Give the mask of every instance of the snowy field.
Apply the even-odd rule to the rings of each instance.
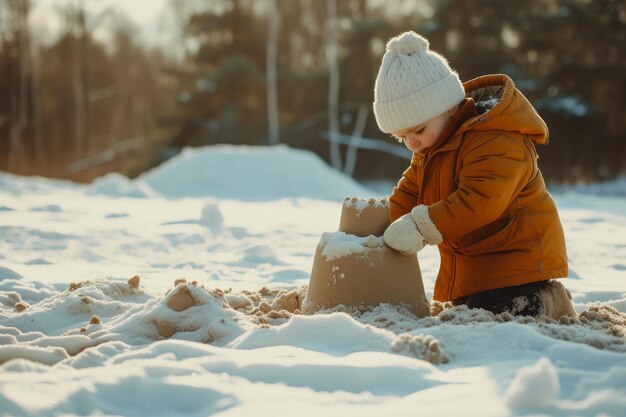
[[[626,416],[626,184],[624,180],[555,194],[566,233],[571,273],[564,283],[570,290],[580,319],[570,321],[526,320],[440,305],[432,317],[418,319],[402,309],[387,305],[353,316],[341,311],[326,311],[310,316],[299,314],[316,246],[323,231],[337,230],[343,196],[381,196],[332,171],[313,154],[286,148],[241,148],[222,146],[187,151],[134,182],[113,174],[86,185],[0,174],[0,416],[263,416],[267,415],[334,416],[432,415],[453,416]],[[431,297],[439,259],[435,248],[428,248],[419,255],[427,295]]]

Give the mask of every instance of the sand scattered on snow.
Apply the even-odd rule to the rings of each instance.
[[[136,275],[135,275],[126,282],[132,287],[138,290],[140,282],[140,277]]]
[[[600,349],[605,349],[618,352],[626,352],[626,314],[622,313],[609,305],[598,305],[589,307],[576,317],[564,316],[558,321],[544,316],[538,318],[518,316],[514,316],[508,313],[496,314],[480,309],[470,309],[466,306],[453,306],[449,303],[443,303],[433,302],[431,308],[433,316],[419,319],[408,316],[406,311],[398,310],[396,306],[382,305],[361,315],[357,320],[396,332],[406,332],[418,328],[425,328],[442,325],[469,325],[475,323],[497,323],[515,322],[535,327],[540,333],[556,339],[585,344]]]
[[[21,312],[25,310],[29,307],[29,304],[27,302],[21,301],[16,303],[15,304],[15,309],[19,312]]]
[[[393,352],[415,357],[420,358],[434,364],[447,363],[449,360],[442,350],[439,342],[434,336],[421,334],[415,335],[405,333],[400,335],[391,343],[391,349]]]
[[[170,296],[167,303],[170,308],[175,311],[183,311],[197,304],[190,292],[188,286],[185,284],[178,284]]]
[[[136,276],[125,282],[100,280],[71,283],[67,291],[53,297],[73,297],[78,304],[89,305],[105,298],[116,301],[125,297],[141,295],[132,299],[135,307],[119,321],[131,322],[137,320],[152,324],[155,333],[141,336],[153,339],[169,338],[178,333],[200,342],[213,343],[225,337],[231,325],[249,328],[266,328],[286,323],[294,315],[302,314],[302,304],[307,292],[307,286],[292,289],[263,287],[257,291],[243,291],[235,293],[230,289],[208,289],[196,281],[188,282],[183,278],[175,280],[175,286],[162,297],[147,297],[140,288],[140,277]],[[396,333],[390,347],[392,352],[425,360],[434,364],[447,363],[448,359],[440,342],[432,335],[416,334],[434,326],[466,326],[478,323],[495,324],[513,322],[532,326],[545,335],[556,339],[586,344],[596,348],[626,353],[626,315],[607,305],[591,306],[576,317],[563,316],[558,322],[549,318],[516,317],[508,313],[499,314],[435,301],[431,303],[431,317],[418,318],[402,306],[383,304],[373,308],[348,308],[341,306],[321,310],[314,314],[329,314],[335,312],[347,312],[359,322]],[[32,338],[24,332],[20,337],[35,340],[39,346],[49,346],[55,349],[55,359],[70,356],[86,348],[107,340],[99,338],[103,333],[120,331],[128,333],[144,327],[133,325],[112,326],[105,329],[100,316],[92,315],[87,326],[68,331],[56,337],[33,333]],[[30,307],[16,292],[0,292],[0,304],[20,314],[50,302],[48,298]],[[4,350],[4,360],[20,356],[15,343],[13,348]],[[28,354],[34,357],[40,354],[30,350]],[[62,337],[76,338],[71,343]],[[54,362],[50,357],[43,362]],[[193,336],[194,332],[206,336]],[[75,335],[85,335],[79,340]]]

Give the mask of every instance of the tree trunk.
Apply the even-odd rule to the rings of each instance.
[[[357,158],[358,146],[362,139],[366,124],[369,111],[369,105],[361,104],[358,111],[357,118],[350,142],[348,148],[344,170],[345,174],[352,176],[356,165]]]
[[[30,44],[28,22],[28,17],[30,6],[30,1],[13,1],[10,6],[12,9],[13,15],[16,20],[16,27],[14,32],[17,39],[18,59],[18,66],[15,76],[15,81],[18,88],[14,90],[14,93],[11,106],[13,115],[11,125],[11,129],[9,149],[9,166],[12,171],[16,172],[20,172],[22,163],[25,134],[28,122],[28,108],[29,54]]]
[[[31,56],[32,70],[32,87],[33,109],[33,124],[34,144],[33,148],[34,156],[38,166],[39,171],[43,165],[45,153],[43,135],[43,123],[41,85],[41,63],[37,49],[31,53],[35,56]]]
[[[279,129],[277,87],[277,60],[278,38],[280,20],[276,4],[276,0],[270,0],[270,8],[268,14],[268,33],[267,56],[267,98],[268,120],[268,141],[271,146],[279,142]]]
[[[338,56],[337,29],[337,0],[327,0],[327,34],[326,55],[329,71],[328,117],[329,119],[329,148],[331,165],[337,170],[341,171],[341,159],[340,146],[336,139],[336,134],[339,133],[339,116],[338,112],[340,79]]]
[[[75,27],[74,49],[74,69],[73,88],[75,109],[74,118],[74,152],[76,158],[81,158],[85,152],[84,145],[86,141],[86,113],[85,70],[86,30],[84,5],[81,3],[75,11],[73,18]]]

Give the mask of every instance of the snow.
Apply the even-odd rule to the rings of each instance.
[[[538,110],[546,110],[555,113],[557,113],[572,117],[583,117],[589,114],[590,110],[588,105],[579,98],[575,97],[562,96],[560,97],[545,97],[534,101],[533,104]]]
[[[370,206],[377,207],[388,207],[388,198],[383,198],[379,199],[375,198],[365,199],[361,199],[345,197],[343,202],[344,206],[354,208],[359,216],[363,210]]]
[[[566,234],[571,275],[565,282],[580,318],[569,321],[529,320],[433,303],[434,316],[419,319],[401,307],[387,305],[349,314],[341,306],[309,316],[300,314],[315,250],[321,239],[328,257],[363,252],[379,244],[379,238],[359,238],[337,231],[344,197],[381,198],[392,189],[380,183],[374,192],[331,170],[315,155],[281,146],[269,148],[218,146],[185,151],[171,161],[133,181],[112,173],[87,185],[0,173],[0,416],[135,416],[280,415],[297,413],[303,416],[336,415],[425,415],[504,416],[508,415],[623,416],[626,405],[626,202],[622,179],[583,189],[560,189],[555,195]],[[436,249],[428,246],[419,255],[427,297],[431,297],[439,262]]]
[[[214,147],[197,150],[186,149],[178,156],[145,175],[141,176],[141,180],[165,197],[193,197],[212,196],[220,198],[235,198],[239,200],[256,201],[272,200],[283,197],[302,197],[332,200],[340,200],[349,195],[365,195],[367,190],[346,177],[326,168],[324,162],[316,155],[308,151],[291,149],[283,145],[272,147],[237,147],[230,145],[219,145]]]
[[[517,408],[544,407],[553,403],[558,397],[560,389],[560,385],[557,370],[548,358],[542,357],[537,363],[531,366],[520,369],[511,383],[505,394],[505,401],[509,406]]]
[[[559,186],[557,189],[560,193],[570,193],[573,197],[579,194],[592,195],[597,195],[610,198],[619,197],[626,197],[626,177],[621,176],[611,180],[599,183]]]
[[[223,223],[223,216],[220,210],[218,205],[214,203],[210,203],[205,205],[202,209],[200,223],[211,230],[213,232],[218,232],[222,229]]]
[[[331,260],[353,255],[367,253],[367,249],[380,248],[384,246],[383,238],[372,235],[365,237],[361,237],[339,231],[333,232],[324,232],[320,238],[319,247],[324,258],[330,261]]]

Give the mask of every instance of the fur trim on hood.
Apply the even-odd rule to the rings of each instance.
[[[515,86],[511,78],[503,74],[484,76],[471,80],[463,84],[467,96],[475,101],[478,113],[483,113],[467,122],[462,128],[477,131],[507,131],[520,133],[526,135],[538,144],[547,144],[549,135],[547,126],[527,99]]]

